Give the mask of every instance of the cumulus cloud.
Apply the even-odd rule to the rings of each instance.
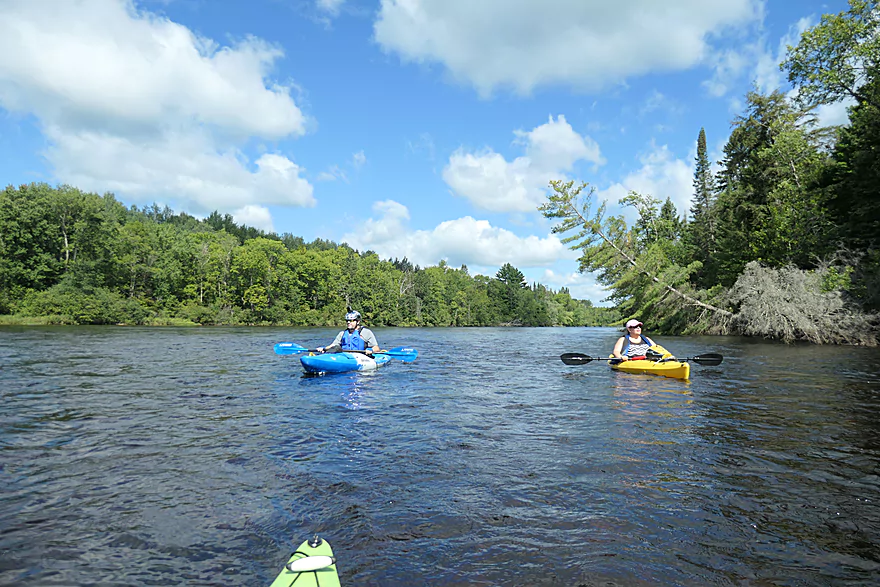
[[[709,40],[758,20],[762,16],[760,0],[635,0],[615,3],[596,0],[546,0],[542,2],[511,2],[503,0],[382,0],[374,27],[374,37],[382,48],[408,62],[442,64],[453,78],[472,85],[484,96],[502,86],[526,94],[538,86],[560,84],[595,91],[645,73],[687,69],[703,61],[711,51]]]
[[[253,227],[269,232],[274,232],[274,227],[270,213],[268,209],[262,206],[247,205],[233,212],[233,217],[236,223]]]
[[[641,167],[628,175],[622,180],[596,193],[599,200],[606,200],[612,204],[616,203],[631,191],[653,196],[662,203],[668,196],[675,205],[681,217],[689,212],[693,195],[692,185],[694,170],[693,164],[677,158],[671,153],[666,145],[660,146],[652,145],[651,150],[640,158]]]
[[[442,174],[444,180],[456,194],[467,199],[480,209],[501,212],[533,212],[544,200],[549,180],[560,179],[579,161],[589,161],[601,166],[605,162],[595,141],[576,132],[561,114],[555,121],[551,115],[548,122],[530,131],[515,131],[516,143],[524,148],[525,154],[509,162],[501,155],[488,148],[474,153],[460,149],[453,153]]]
[[[149,201],[157,197],[183,199],[193,213],[203,214],[215,210],[231,210],[253,203],[259,194],[259,203],[293,206],[312,206],[315,202],[310,184],[299,175],[301,169],[284,155],[266,154],[257,159],[251,171],[237,151],[216,152],[208,137],[194,133],[168,134],[151,141],[141,139],[136,142],[124,137],[84,131],[74,132],[53,126],[45,130],[52,144],[46,155],[54,163],[57,175],[72,185],[87,186],[91,189],[123,193],[136,200]]]
[[[357,231],[344,236],[343,241],[360,250],[374,250],[383,258],[407,258],[413,262],[424,266],[437,264],[442,258],[452,266],[467,265],[471,267],[499,267],[505,263],[510,263],[519,268],[547,266],[563,258],[572,259],[577,256],[552,235],[542,238],[534,235],[521,237],[508,230],[492,226],[488,221],[475,219],[470,216],[443,222],[431,230],[410,230],[408,226],[409,212],[405,206],[391,199],[374,204],[373,210],[377,218],[369,218],[358,227]]]
[[[594,304],[601,305],[602,301],[609,295],[610,291],[597,283],[592,275],[577,272],[561,273],[555,271],[551,269],[546,269],[538,281],[552,289],[557,291],[564,287],[568,288],[571,296],[576,299],[587,300],[591,300]]]
[[[44,3],[27,0],[9,0],[0,4],[0,107],[36,117],[49,144],[45,154],[59,180],[92,190],[112,190],[141,200],[172,199],[194,211],[220,209],[232,210],[267,203],[296,206],[315,205],[311,185],[300,176],[301,168],[285,155],[270,152],[250,162],[236,146],[253,137],[272,140],[303,135],[307,119],[290,95],[291,88],[268,79],[275,60],[282,56],[280,49],[253,37],[222,47],[165,18],[137,9],[127,0],[82,0],[75,2],[54,2],[48,11]]]

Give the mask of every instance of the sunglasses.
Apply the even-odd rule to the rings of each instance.
[[[642,328],[642,325],[635,325],[637,326],[628,327],[626,328],[631,329]]]

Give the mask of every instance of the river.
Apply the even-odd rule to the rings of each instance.
[[[343,586],[648,585],[861,585],[880,583],[880,349],[786,345],[735,337],[655,337],[680,358],[714,351],[726,357],[719,367],[692,366],[690,382],[613,372],[601,360],[573,368],[558,360],[564,351],[606,356],[620,332],[610,328],[375,329],[383,348],[404,345],[420,350],[415,363],[392,362],[378,372],[305,377],[297,357],[274,355],[272,344],[287,340],[311,347],[331,342],[336,330],[263,328],[3,327],[0,338],[0,584],[12,586],[269,585],[295,546],[317,533],[333,545]]]

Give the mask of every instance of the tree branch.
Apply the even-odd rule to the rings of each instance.
[[[700,301],[670,285],[662,282],[659,278],[643,269],[639,269],[641,273],[670,292],[675,294],[688,302],[692,305],[706,309],[720,314],[727,317],[732,317],[733,313],[718,307]],[[605,235],[598,223],[591,223],[584,217],[569,198],[566,204],[572,214],[576,216],[584,226],[588,226],[630,264],[638,269],[636,261]]]

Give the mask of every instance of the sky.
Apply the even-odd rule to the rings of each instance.
[[[778,66],[803,30],[818,23],[822,14],[846,10],[846,0],[626,0],[143,0],[0,0],[0,185],[34,183],[65,184],[100,194],[111,192],[127,206],[156,204],[203,218],[215,210],[233,215],[237,223],[312,240],[319,238],[378,253],[382,259],[405,258],[425,268],[444,260],[452,267],[468,266],[469,273],[493,276],[505,262],[521,270],[527,279],[605,306],[607,293],[590,274],[577,273],[579,253],[568,248],[539,211],[553,179],[589,182],[611,213],[635,219],[635,212],[618,204],[630,190],[673,201],[682,216],[689,212],[698,132],[705,127],[710,160],[717,162],[749,89],[792,91]],[[820,112],[824,124],[845,123],[845,107],[837,104]]]

